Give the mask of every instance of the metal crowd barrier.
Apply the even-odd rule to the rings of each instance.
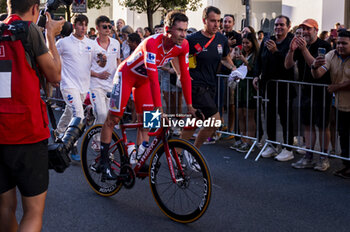
[[[222,134],[233,135],[233,136],[252,140],[253,143],[244,158],[247,159],[257,145],[260,141],[260,118],[263,112],[264,118],[263,123],[265,131],[267,128],[267,123],[269,119],[267,114],[269,101],[268,95],[272,94],[267,91],[274,91],[276,101],[275,105],[276,131],[276,137],[275,141],[268,138],[265,141],[264,145],[254,160],[258,161],[265,149],[272,144],[305,151],[336,158],[350,161],[350,157],[343,157],[339,155],[329,153],[329,148],[327,152],[324,148],[330,146],[325,144],[325,132],[315,131],[316,136],[315,140],[315,144],[317,144],[317,134],[321,137],[321,141],[319,144],[320,150],[316,149],[316,145],[313,149],[304,148],[300,144],[294,145],[288,142],[288,138],[294,129],[297,129],[297,135],[299,139],[302,135],[301,130],[301,109],[302,105],[301,98],[301,89],[307,85],[310,89],[310,125],[313,125],[313,101],[314,103],[313,94],[315,88],[322,88],[323,97],[322,102],[323,106],[322,111],[322,128],[327,128],[330,126],[325,124],[326,114],[330,113],[330,109],[326,109],[326,95],[328,85],[324,84],[310,83],[294,81],[278,80],[267,81],[264,96],[260,96],[260,90],[257,90],[254,98],[256,102],[256,128],[255,137],[247,136],[248,130],[249,99],[249,84],[252,84],[253,78],[247,77],[248,84],[246,86],[246,100],[245,104],[246,110],[246,130],[243,134],[239,129],[238,123],[240,119],[238,115],[238,106],[239,86],[241,82],[238,82],[235,88],[235,107],[235,122],[234,131],[230,132],[219,130],[217,132]],[[285,85],[286,97],[285,111],[287,116],[285,124],[287,128],[285,130],[286,134],[284,136],[282,128],[282,139],[280,142],[277,138],[278,130],[282,125],[277,125],[280,120],[277,120],[279,113],[279,92],[284,84]],[[338,119],[338,102],[336,99],[335,104],[336,113],[335,111],[335,126],[336,130],[335,135],[335,143],[332,149],[336,151],[339,150],[339,143],[338,128],[339,124]],[[297,118],[293,118],[289,109],[293,109],[291,93],[293,92],[293,87],[297,98]],[[233,116],[229,115],[230,95],[230,87],[226,84],[226,90],[227,120]],[[229,75],[218,75],[218,90],[219,90],[221,84],[220,78],[228,79]],[[290,128],[289,129],[290,119],[297,123],[297,128]],[[218,91],[218,99],[218,106],[223,105],[220,101],[220,95],[225,93]],[[312,126],[310,126],[310,141],[312,141]],[[273,89],[269,88],[272,84],[273,82],[275,86]],[[350,137],[349,139],[349,149],[350,147]],[[265,137],[267,132],[264,131]],[[330,144],[331,139],[329,139]]]

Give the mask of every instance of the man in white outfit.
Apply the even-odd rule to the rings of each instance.
[[[91,98],[94,108],[94,113],[96,118],[95,123],[98,124],[103,124],[106,118],[109,107],[109,98],[107,97],[107,93],[112,91],[113,83],[113,78],[117,68],[120,62],[120,43],[116,40],[109,37],[111,27],[110,19],[106,16],[99,16],[96,20],[96,28],[98,32],[98,38],[94,41],[95,45],[95,49],[93,54],[91,72],[91,79],[90,84]]]
[[[99,16],[96,20],[96,28],[98,32],[98,38],[94,41],[95,45],[95,49],[93,53],[91,72],[90,91],[91,96],[90,97],[93,105],[95,118],[95,124],[102,124],[105,122],[109,108],[109,98],[107,97],[107,93],[112,91],[113,83],[113,78],[115,74],[117,68],[120,63],[120,43],[115,39],[109,37],[110,32],[112,27],[110,20],[107,16]],[[94,138],[92,148],[99,151],[100,137],[98,136]]]
[[[88,18],[84,15],[77,15],[74,21],[74,32],[69,36],[58,41],[56,45],[59,54],[61,58],[62,65],[60,89],[62,93],[66,106],[65,110],[61,117],[56,129],[55,134],[57,135],[64,133],[72,117],[77,117],[84,118],[83,102],[89,89],[90,83],[90,75],[92,56],[94,49],[94,42],[85,36],[87,31],[88,23]],[[71,154],[71,158],[76,161],[81,160],[75,146]]]

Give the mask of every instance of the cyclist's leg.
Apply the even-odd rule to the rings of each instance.
[[[138,121],[139,122],[143,122],[143,111],[148,111],[153,110],[154,106],[153,104],[153,100],[150,85],[149,79],[145,79],[143,84],[139,85],[134,89],[133,94],[135,101],[136,110]],[[137,138],[137,145],[139,145],[144,141],[149,141],[148,130],[148,129],[141,127],[139,129],[138,127]]]
[[[112,134],[115,125],[117,125],[122,117],[125,107],[129,98],[134,81],[135,78],[129,73],[122,68],[120,72],[116,76],[114,81],[114,85],[112,90],[110,102],[110,108],[106,120],[102,126],[101,135],[101,155],[100,166],[103,166],[102,171],[105,176],[107,171],[109,174],[108,178],[115,179],[116,175],[114,173],[109,167],[109,162],[108,152],[112,138]]]

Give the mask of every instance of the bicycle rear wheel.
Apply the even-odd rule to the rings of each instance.
[[[102,173],[96,170],[98,162],[100,158],[100,136],[102,128],[102,125],[94,125],[88,130],[84,136],[82,143],[81,154],[81,161],[84,175],[91,188],[98,194],[102,196],[111,196],[115,194],[119,191],[122,186],[122,182],[115,180],[107,180],[103,183],[101,180]],[[121,160],[124,156],[124,149],[122,143],[117,143],[119,137],[117,133],[113,130],[111,146],[109,151],[109,155],[111,162],[111,167],[116,174],[120,175]]]
[[[168,141],[170,153],[172,157],[172,161],[177,182],[175,184],[171,177],[163,144],[157,147],[150,161],[150,184],[152,193],[156,202],[166,216],[175,221],[183,223],[190,223],[200,218],[206,210],[209,204],[212,190],[210,173],[205,160],[198,149],[188,141],[180,139],[172,139]],[[184,177],[177,166],[174,158],[175,153],[178,154],[184,173]]]

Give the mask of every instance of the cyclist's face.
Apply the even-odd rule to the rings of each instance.
[[[178,21],[176,21],[174,25],[170,28],[168,30],[169,35],[170,33],[170,37],[175,44],[180,45],[181,45],[187,34],[188,22]]]
[[[204,24],[204,28],[206,32],[212,35],[218,32],[220,24],[220,14],[216,14],[215,12],[210,12],[207,18],[203,20]]]

